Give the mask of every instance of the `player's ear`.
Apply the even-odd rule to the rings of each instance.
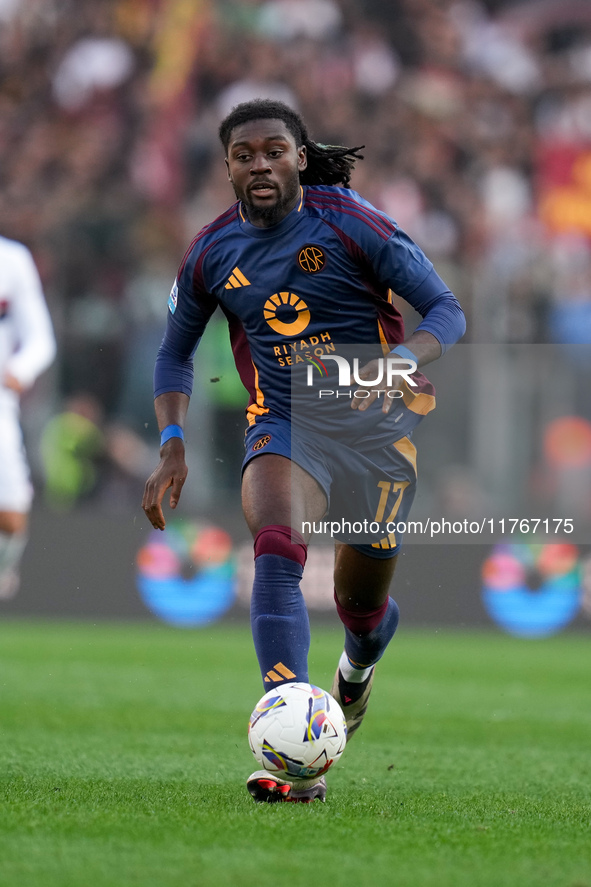
[[[233,180],[230,172],[229,163],[227,158],[226,157],[224,161],[226,165],[228,178],[231,183],[233,183]]]
[[[306,146],[302,145],[298,150],[298,171],[301,172],[307,168],[308,162]]]

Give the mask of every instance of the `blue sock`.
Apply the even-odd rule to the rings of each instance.
[[[307,610],[300,587],[303,569],[301,564],[289,558],[274,554],[260,554],[255,559],[255,575],[251,604],[251,625],[253,638],[265,689],[270,690],[273,686],[292,681],[308,682],[308,665],[307,661],[310,643],[310,628]]]
[[[389,598],[385,615],[377,626],[364,636],[355,633],[345,626],[345,651],[350,660],[358,666],[365,667],[376,663],[383,655],[398,626],[399,616],[399,607],[393,599]]]

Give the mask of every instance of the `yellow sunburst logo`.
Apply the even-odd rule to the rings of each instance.
[[[298,335],[304,331],[310,322],[311,316],[307,305],[297,294],[284,291],[273,295],[266,302],[263,309],[265,319],[274,331],[283,335],[294,336]]]

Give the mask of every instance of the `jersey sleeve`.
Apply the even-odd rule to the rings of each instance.
[[[434,269],[430,273],[406,299],[423,319],[416,329],[428,331],[440,342],[442,355],[463,336],[466,330],[466,323],[464,313],[457,299]]]
[[[25,387],[30,386],[35,380],[53,361],[56,351],[56,344],[51,320],[44,296],[41,281],[31,253],[25,246],[19,244],[15,250],[11,271],[13,298],[11,307],[16,343],[15,350],[6,363],[5,370],[14,377]]]
[[[191,396],[194,376],[193,358],[208,321],[217,306],[217,301],[208,293],[195,288],[190,293],[183,285],[183,277],[181,276],[174,283],[168,302],[168,315],[165,333],[156,360],[154,375],[154,396],[169,392],[181,392]]]
[[[430,332],[439,342],[443,353],[463,336],[466,328],[464,313],[458,301],[449,288],[437,273],[419,246],[400,229],[396,229],[386,243],[381,246],[373,261],[373,266],[381,281],[386,284],[398,295],[405,299],[423,318],[417,329]]]

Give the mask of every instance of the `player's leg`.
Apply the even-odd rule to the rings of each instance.
[[[400,527],[406,522],[416,491],[416,450],[409,438],[403,438],[392,445],[363,453],[349,449],[335,452],[336,477],[332,488],[330,517],[341,514],[350,521],[353,529],[356,520],[360,525],[367,519],[380,528],[376,531],[355,536],[351,529],[336,547],[335,572],[335,594],[338,614],[345,627],[345,649],[340,659],[331,693],[341,704],[347,721],[348,740],[358,728],[365,713],[372,685],[375,665],[383,655],[397,628],[399,615],[397,603],[388,595],[402,539]]]
[[[251,604],[251,623],[254,643],[265,689],[290,681],[308,681],[308,656],[310,637],[308,616],[300,585],[307,553],[307,538],[301,535],[302,523],[320,520],[326,510],[326,497],[319,483],[303,469],[284,456],[267,452],[250,460],[244,470],[242,488],[243,511],[254,540],[255,574]]]
[[[348,545],[337,542],[335,554],[335,598],[338,612],[346,632],[346,652],[358,666],[364,668],[378,661],[394,633],[397,623],[397,607],[388,594],[397,562],[397,554],[389,558],[376,559]]]
[[[0,427],[0,599],[8,599],[17,592],[20,580],[20,563],[28,538],[27,529],[28,519],[32,498],[32,490],[18,417],[14,411],[3,411]]]
[[[375,665],[383,655],[397,628],[399,613],[397,603],[388,595],[398,555],[387,558],[372,557],[347,544],[337,543],[335,562],[335,598],[338,614],[345,628],[345,643],[331,692],[341,705],[346,717],[349,739],[359,727],[366,711],[373,682]]]
[[[291,460],[279,454],[269,453],[257,456],[246,465],[243,476],[242,494],[244,514],[254,539],[255,573],[251,603],[251,621],[253,638],[265,689],[291,681],[308,681],[308,653],[310,642],[310,631],[307,611],[300,587],[307,551],[307,539],[299,533],[304,521],[320,520],[326,509],[326,496],[316,480]],[[260,803],[324,801],[326,792],[325,778],[289,781],[267,771],[256,771],[247,779],[247,788],[254,800]]]
[[[23,512],[4,510],[0,510],[0,600],[12,598],[18,589],[20,576],[19,572],[20,562],[28,539],[27,530],[27,514]]]

